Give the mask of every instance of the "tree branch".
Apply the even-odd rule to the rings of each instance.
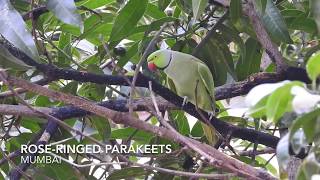
[[[247,15],[251,22],[255,31],[258,40],[267,53],[270,57],[272,59],[275,61],[277,70],[275,70],[279,73],[281,73],[289,66],[283,61],[283,57],[278,49],[278,48],[272,41],[261,20],[255,8],[255,2],[251,0],[248,0],[247,4],[244,8],[244,13]]]
[[[48,10],[45,6],[41,6],[41,7],[34,8],[34,9],[26,13],[22,16],[25,21],[30,19],[32,17],[33,19],[37,19],[39,16],[47,12],[48,12]]]
[[[1,92],[0,95],[0,99],[2,99],[8,97],[14,96],[14,94],[10,91],[3,91],[5,92]],[[51,82],[51,80],[46,78],[42,79],[41,79],[33,83],[36,83],[34,84],[44,85],[49,84],[47,83]],[[26,92],[26,90],[19,88],[18,88],[14,90],[16,93],[21,94]]]
[[[132,77],[126,77],[107,75],[94,74],[92,73],[67,69],[58,68],[52,65],[42,64],[38,63],[8,43],[4,43],[4,46],[16,57],[23,60],[27,64],[35,67],[51,79],[56,79],[73,80],[81,82],[90,82],[99,84],[118,85],[129,85],[126,79],[132,80]],[[211,123],[220,133],[224,135],[228,134],[232,137],[238,138],[265,145],[269,147],[275,148],[279,140],[279,138],[266,133],[253,130],[254,129],[241,128],[225,122],[213,117]],[[247,80],[242,82],[236,83],[236,86],[232,86],[226,85],[231,92],[227,93],[222,89],[217,88],[217,99],[234,97],[234,96],[246,94],[251,88],[258,84],[263,83],[279,81],[283,80],[287,77],[291,80],[295,78],[299,79],[306,76],[305,70],[301,69],[302,74],[295,73],[289,74],[290,71],[286,71],[286,74],[282,75],[263,73],[263,75],[253,75]],[[162,97],[176,106],[180,107],[183,102],[183,98],[175,94],[167,88],[152,79],[141,74],[139,74],[137,78],[137,82],[136,86],[143,87],[148,87],[149,80],[151,81],[154,92]],[[182,109],[202,121],[202,118],[192,103],[188,103]],[[73,117],[80,113],[76,111],[67,111],[65,116]],[[207,119],[210,119],[204,111],[201,111]],[[240,86],[241,92],[233,87]],[[230,97],[224,95],[229,93]],[[79,114],[85,115],[85,113],[83,112]],[[290,74],[290,77],[286,76]],[[219,90],[221,94],[218,94]]]
[[[18,115],[34,117],[43,117],[42,115],[33,111],[29,108],[25,106],[21,105],[16,105],[0,104],[0,114],[5,115]],[[102,102],[96,104],[116,111],[123,112],[128,112],[129,109],[128,100],[124,99],[125,100],[110,100]],[[140,99],[134,99],[132,103],[133,109],[135,111],[147,111],[149,106],[152,105],[151,98],[145,98],[144,100]],[[60,110],[61,109],[70,109],[67,111],[80,111],[82,110],[78,108],[74,108],[74,106],[66,106],[62,107],[55,108],[39,107],[32,107],[38,111],[49,114],[55,114],[55,112]],[[179,108],[175,106],[169,102],[160,97],[157,97],[156,100],[159,107],[160,111],[164,111],[170,109],[177,109]],[[67,118],[62,118],[65,119]]]
[[[15,78],[16,77],[9,76],[2,70],[2,75],[9,84],[11,86],[17,86],[26,89],[35,93],[49,97],[53,99],[67,103],[82,109],[106,118],[113,120],[115,123],[128,125],[135,128],[156,134],[161,137],[172,140],[178,143],[182,143],[192,149],[194,148],[184,141],[185,138],[187,138],[189,143],[190,142],[195,144],[197,148],[201,148],[205,152],[209,153],[215,161],[213,163],[210,159],[209,163],[215,166],[229,171],[243,177],[247,177],[253,179],[275,179],[264,171],[258,170],[246,164],[226,155],[212,147],[189,138],[176,135],[175,133],[170,130],[166,128],[154,126],[142,121],[135,118],[126,113],[122,113],[111,110],[101,106],[96,105],[90,101],[74,96],[51,90],[38,85],[27,82],[27,81]],[[26,169],[24,167],[18,166],[22,169]]]

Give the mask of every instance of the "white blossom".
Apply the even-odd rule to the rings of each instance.
[[[278,88],[290,82],[291,81],[286,80],[278,83],[268,83],[259,85],[255,87],[251,90],[250,91],[246,97],[245,101],[246,105],[250,107],[254,106],[262,99],[266,96],[270,94],[276,90]]]
[[[317,95],[309,93],[305,88],[298,86],[293,86],[291,90],[291,94],[295,96],[294,97],[292,103],[293,110],[298,114],[306,113],[312,111],[317,104],[319,101],[320,103],[320,95]]]
[[[320,178],[320,174],[315,174],[311,176],[311,180],[319,180]]]

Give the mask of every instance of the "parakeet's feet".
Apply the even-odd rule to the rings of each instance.
[[[188,102],[188,100],[187,96],[184,96],[182,105],[182,109]]]
[[[214,112],[208,112],[209,120],[210,122],[213,117],[214,115]]]

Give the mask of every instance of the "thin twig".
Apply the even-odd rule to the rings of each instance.
[[[156,41],[160,36],[162,32],[165,28],[167,26],[166,22],[155,35],[150,42],[144,52],[141,58],[136,67],[132,81],[130,92],[129,103],[129,112],[131,115],[133,111],[131,105],[132,105],[132,101],[135,91],[135,87],[137,79],[138,74],[142,65],[146,60],[148,54],[152,47],[153,46],[155,45]]]

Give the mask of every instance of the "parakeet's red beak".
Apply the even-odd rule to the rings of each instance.
[[[156,65],[152,62],[149,62],[148,65],[149,70],[154,71],[158,70],[157,69]]]

